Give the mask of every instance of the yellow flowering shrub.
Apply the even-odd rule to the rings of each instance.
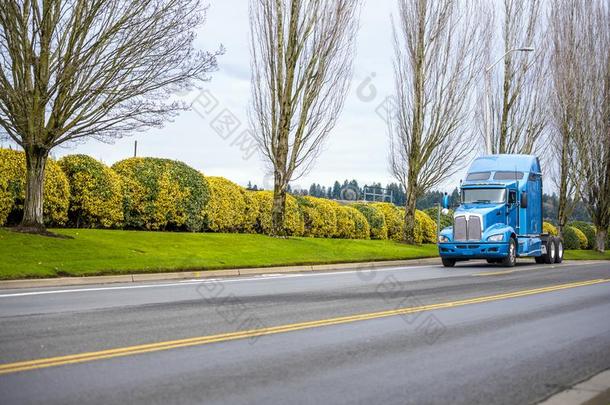
[[[21,220],[25,197],[26,175],[26,160],[23,152],[0,148],[0,225],[5,224],[10,217],[12,222],[16,223]],[[49,158],[46,164],[43,193],[44,197],[43,208],[45,225],[63,225],[68,219],[68,211],[70,191],[68,181],[58,164],[53,159]]]
[[[370,239],[370,228],[367,220],[365,216],[361,212],[354,208],[350,206],[341,206],[344,212],[346,212],[351,218],[354,224],[354,232],[352,238],[355,239]]]
[[[307,196],[298,199],[303,214],[305,229],[304,235],[310,237],[323,237],[327,238],[336,236],[337,232],[337,221],[336,208],[338,205],[336,202],[326,199]]]
[[[272,228],[272,218],[271,214],[273,203],[273,191],[245,191],[249,194],[248,203],[252,206],[247,210],[256,209],[256,219],[254,224],[250,223],[246,224],[246,228],[253,228],[258,233],[271,234]],[[287,195],[286,201],[285,224],[287,234],[293,236],[303,236],[304,228],[303,218],[296,199],[292,195]],[[246,216],[253,217],[253,213],[249,212]]]
[[[580,230],[586,237],[587,241],[586,249],[593,249],[595,245],[596,237],[596,231],[595,227],[591,224],[583,221],[573,221],[567,224],[568,225]]]
[[[579,229],[571,226],[566,226],[563,230],[563,240],[565,249],[586,249],[588,242],[586,235]]]
[[[442,208],[441,210],[440,225],[441,229],[448,227],[453,225],[453,219],[454,211],[449,208],[447,214],[442,214]],[[437,224],[438,212],[438,207],[434,207],[428,208],[422,211],[425,213]]]
[[[557,236],[558,235],[558,231],[556,227],[552,224],[548,222],[543,222],[543,233],[547,233],[553,236]]]
[[[385,202],[378,202],[370,204],[370,205],[376,208],[384,215],[385,221],[387,227],[388,239],[400,241],[400,240],[404,239],[404,228],[405,224],[404,211],[401,211],[398,207],[393,204]]]
[[[210,199],[204,211],[206,229],[217,232],[236,232],[244,229],[246,203],[244,197],[243,189],[236,184],[222,177],[206,177],[210,192]]]
[[[349,239],[354,238],[355,230],[355,223],[352,217],[345,207],[337,204],[334,208],[335,212],[336,220],[336,231],[334,236],[338,238]]]
[[[255,233],[259,232],[258,225],[258,220],[260,209],[260,205],[258,193],[254,191],[250,191],[242,188],[241,191],[243,200],[245,205],[244,209],[242,225],[242,231],[248,233]]]
[[[429,215],[424,212],[420,210],[416,210],[415,214],[415,218],[414,241],[416,244],[427,243],[436,243],[437,224]],[[405,209],[400,207],[400,213],[404,218]]]
[[[113,170],[89,156],[83,155],[71,155],[61,158],[58,162],[67,178],[70,186],[70,204],[68,216],[71,225],[78,227],[118,227],[122,225],[123,217],[123,192],[120,178]]]
[[[426,243],[436,243],[437,235],[437,225],[435,221],[431,219],[429,215],[422,211],[416,209],[415,221],[416,219],[416,228],[419,228],[421,233],[421,242]]]
[[[365,217],[357,210],[353,207],[335,204],[335,212],[337,221],[336,224],[336,230],[335,237],[347,239],[368,239],[369,237],[370,229]]]
[[[209,192],[207,182],[203,175],[184,163],[167,159],[153,158],[131,158],[116,163],[112,168],[122,177],[124,196],[123,205],[125,226],[129,228],[142,228],[152,230],[161,230],[170,229],[196,231],[202,230],[204,222],[204,210],[209,198]]]
[[[366,219],[369,225],[370,231],[370,237],[373,239],[388,239],[388,231],[387,227],[383,213],[379,208],[367,203],[357,203],[352,205],[352,207],[359,211]]]

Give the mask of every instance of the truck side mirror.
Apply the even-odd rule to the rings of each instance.
[[[442,199],[442,207],[446,209],[449,208],[449,197],[447,193],[445,192]]]
[[[528,199],[527,197],[527,193],[524,191],[522,191],[520,197],[520,204],[521,208],[527,208]]]
[[[510,190],[509,193],[508,200],[507,204],[510,205],[516,204],[516,191]]]

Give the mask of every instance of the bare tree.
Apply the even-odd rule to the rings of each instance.
[[[610,6],[606,0],[593,0],[580,3],[572,9],[578,20],[576,31],[579,39],[577,48],[578,54],[578,75],[582,76],[577,82],[582,99],[580,108],[576,109],[577,119],[577,130],[573,131],[575,154],[571,164],[575,171],[579,196],[586,204],[596,231],[596,249],[603,252],[605,248],[605,240],[610,224],[610,23]]]
[[[105,140],[125,135],[132,131],[157,126],[189,106],[170,96],[173,92],[187,89],[207,78],[207,73],[216,68],[216,54],[193,50],[194,30],[204,22],[205,11],[198,0],[48,0],[44,1],[2,1],[0,5],[0,126],[10,138],[25,150],[27,165],[27,183],[22,230],[43,231],[43,183],[46,160],[50,151],[58,145],[89,137]]]
[[[548,95],[550,123],[549,129],[550,135],[550,149],[554,169],[552,175],[552,179],[559,193],[558,220],[558,228],[561,236],[574,208],[576,200],[576,186],[578,182],[572,163],[576,161],[575,133],[579,130],[581,125],[580,121],[587,97],[581,67],[583,60],[579,50],[583,37],[582,24],[586,24],[584,10],[584,2],[577,2],[569,0],[557,0],[551,7],[549,18],[549,31],[551,36],[549,58],[551,79],[548,87],[550,91]]]
[[[405,240],[410,243],[414,242],[416,199],[433,187],[443,182],[463,166],[471,150],[468,125],[471,121],[472,90],[481,64],[477,58],[482,52],[480,10],[474,2],[447,0],[399,0],[399,23],[394,27],[396,108],[388,119],[391,144],[390,157],[390,167],[393,174],[406,189]]]
[[[272,211],[273,233],[277,236],[285,235],[284,222],[287,187],[290,181],[299,177],[308,171],[318,155],[324,140],[333,127],[342,108],[351,77],[354,39],[357,27],[358,0],[251,0],[250,7],[252,74],[252,93],[251,122],[262,154],[272,168],[274,176],[274,198]]]
[[[546,123],[545,96],[544,90],[547,77],[545,70],[547,68],[545,38],[541,7],[542,0],[503,0],[502,10],[496,10],[493,21],[499,20],[501,24],[492,23],[487,25],[486,42],[486,65],[491,65],[499,55],[504,55],[501,73],[497,73],[497,67],[488,73],[481,87],[482,97],[486,97],[487,85],[491,94],[489,122],[480,119],[480,127],[484,136],[489,127],[491,145],[484,145],[493,153],[534,153],[541,149],[543,135]],[[502,26],[500,35],[502,46],[499,50],[495,45],[496,41],[496,26]],[[512,52],[517,48],[535,46],[535,52]]]

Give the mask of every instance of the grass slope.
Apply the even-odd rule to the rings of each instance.
[[[564,253],[564,259],[569,260],[610,260],[610,250],[606,250],[602,253],[592,250],[566,250]],[[610,249],[610,247],[606,248]]]
[[[0,228],[0,279],[7,279],[135,273],[186,270],[197,270],[285,265],[313,264],[419,258],[437,256],[436,245],[410,246],[390,241],[300,238],[278,239],[260,235],[249,234],[183,233],[80,229],[60,229],[53,232],[74,237],[74,239],[61,239],[16,233]]]

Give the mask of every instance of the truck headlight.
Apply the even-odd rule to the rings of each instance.
[[[504,235],[502,234],[495,234],[497,235],[493,235],[487,238],[488,241],[495,242],[500,242],[504,240]]]
[[[439,243],[444,243],[449,242],[449,238],[443,235],[439,235],[438,239]]]

